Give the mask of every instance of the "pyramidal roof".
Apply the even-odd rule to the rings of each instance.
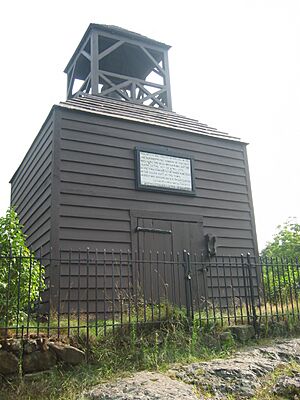
[[[240,138],[228,134],[200,122],[194,119],[183,116],[172,111],[160,109],[143,105],[139,105],[123,101],[87,94],[79,94],[81,95],[60,103],[59,106],[64,108],[86,112],[104,116],[133,121],[145,124],[152,125],[205,135],[231,140],[240,141]]]

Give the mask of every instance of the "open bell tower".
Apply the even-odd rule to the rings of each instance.
[[[115,26],[90,24],[79,45],[70,60],[64,72],[67,73],[67,99],[80,96],[80,94],[88,94],[112,98],[137,104],[141,104],[159,108],[171,110],[171,97],[168,58],[169,46],[165,44]]]

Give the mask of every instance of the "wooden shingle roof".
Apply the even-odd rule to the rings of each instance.
[[[64,108],[87,112],[100,115],[127,120],[179,130],[183,131],[190,132],[227,139],[231,140],[240,141],[240,138],[235,137],[204,124],[194,119],[183,116],[172,111],[165,110],[143,105],[139,105],[124,101],[116,100],[105,97],[89,95],[83,94],[58,104]]]

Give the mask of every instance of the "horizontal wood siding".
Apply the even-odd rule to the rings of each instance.
[[[27,236],[27,245],[36,250],[43,246],[45,255],[49,249],[50,245],[50,230],[51,222],[50,217],[51,195],[52,163],[53,118],[51,113],[44,124],[11,181],[11,205],[14,206],[18,214],[22,225],[24,225],[24,232]]]
[[[59,234],[61,247],[65,249],[77,247],[82,249],[86,247],[125,250],[131,247],[130,210],[139,210],[199,215],[203,217],[204,233],[210,233],[217,236],[218,254],[237,255],[243,252],[256,252],[256,239],[253,224],[253,211],[251,205],[251,196],[247,173],[247,164],[244,154],[244,144],[242,143],[154,126],[94,115],[79,111],[62,110],[60,156],[60,229]],[[196,196],[184,196],[173,194],[139,191],[135,190],[135,176],[134,153],[135,146],[158,150],[166,148],[175,152],[190,155],[194,160]]]

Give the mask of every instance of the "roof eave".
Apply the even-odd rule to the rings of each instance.
[[[211,133],[199,132],[195,130],[191,129],[182,128],[177,126],[172,128],[172,127],[165,124],[161,124],[154,121],[144,121],[137,118],[128,117],[121,114],[117,115],[113,115],[109,113],[105,113],[105,111],[101,111],[88,109],[84,109],[78,106],[74,105],[70,105],[63,103],[61,103],[55,106],[59,107],[65,110],[66,109],[87,113],[95,115],[102,116],[114,119],[119,119],[128,120],[147,125],[153,126],[157,126],[168,129],[173,129],[185,132],[193,133],[195,134],[222,140],[238,142],[247,145],[248,143],[242,141],[240,138],[228,135],[226,136],[225,134],[221,135]]]

